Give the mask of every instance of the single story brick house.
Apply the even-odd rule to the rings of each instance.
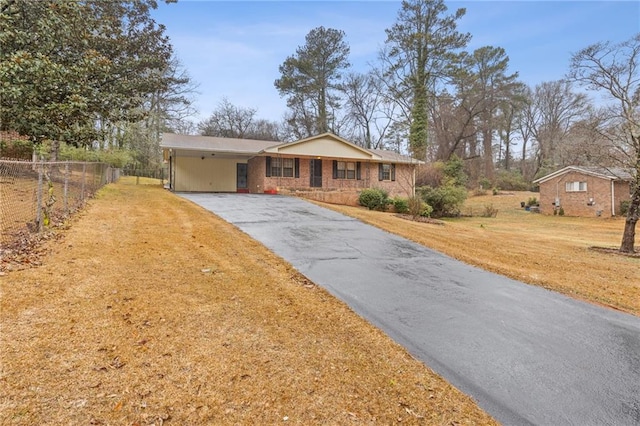
[[[303,191],[355,191],[367,188],[380,188],[388,191],[390,196],[412,196],[415,188],[415,167],[423,162],[391,151],[365,149],[335,135],[328,133],[292,142],[281,142],[185,135],[164,133],[160,144],[163,149],[165,161],[169,163],[169,189],[179,192],[235,192],[258,193],[285,193]]]
[[[541,213],[548,214],[553,214],[555,210],[563,209],[565,214],[571,216],[594,217],[612,217],[620,214],[620,202],[630,199],[630,185],[633,178],[631,171],[621,168],[568,166],[538,179],[533,182],[539,184],[540,192],[539,200]]]

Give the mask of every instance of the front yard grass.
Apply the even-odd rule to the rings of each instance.
[[[640,315],[640,257],[628,257],[594,251],[592,247],[619,247],[624,225],[624,218],[584,218],[561,216],[547,216],[526,211],[520,207],[520,202],[539,195],[525,192],[469,197],[462,210],[463,214],[473,213],[473,217],[446,219],[444,226],[408,221],[391,213],[370,211],[360,207],[324,205],[333,209],[414,241],[465,262],[527,283],[544,287],[570,296],[624,311],[636,315]],[[496,218],[479,217],[488,204],[499,211]]]
[[[496,424],[469,399],[336,299],[301,276],[286,263],[233,226],[156,185],[127,185],[130,179],[103,188],[59,239],[49,242],[40,267],[0,273],[0,423],[4,425],[43,425],[350,424],[420,424],[431,425]],[[373,217],[407,225],[390,215],[381,214]],[[456,227],[447,223],[446,232]]]

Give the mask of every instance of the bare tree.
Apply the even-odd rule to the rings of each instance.
[[[514,85],[513,90],[508,98],[499,103],[499,114],[497,118],[498,124],[499,146],[499,162],[503,164],[505,170],[510,171],[513,157],[512,149],[515,145],[514,138],[518,132],[518,125],[520,117],[526,109],[526,100],[527,86],[521,82]]]
[[[523,97],[523,107],[515,117],[515,124],[517,133],[521,143],[520,171],[525,181],[532,181],[536,173],[534,163],[531,159],[536,155],[532,147],[535,141],[533,128],[535,129],[536,118],[535,109],[533,101],[533,90],[528,86],[524,86],[521,94]]]
[[[630,192],[631,198],[620,248],[621,252],[630,253],[634,252],[635,230],[640,214],[640,50],[640,32],[629,40],[619,44],[607,42],[596,43],[583,49],[572,55],[570,71],[568,77],[591,90],[602,91],[612,102],[608,110],[607,131],[605,135],[616,144],[627,160],[627,164],[634,172],[634,178],[631,184]]]
[[[445,91],[439,94],[431,110],[432,127],[436,149],[435,160],[447,161],[455,154],[466,160],[478,157],[476,135],[478,131],[475,123],[481,111],[481,100],[476,94],[460,89],[454,96]]]
[[[379,78],[373,71],[367,74],[350,73],[346,77],[342,89],[345,94],[346,117],[352,125],[351,137],[364,147],[377,149],[382,148],[383,142],[391,125],[395,107],[395,103],[391,102],[383,87]]]
[[[257,109],[240,107],[232,104],[225,96],[220,102],[209,118],[199,123],[198,127],[202,135],[231,138],[263,140],[270,140],[277,141],[282,140],[283,131],[279,123],[263,119],[256,118]]]
[[[536,86],[531,98],[526,125],[536,144],[535,165],[534,175],[551,171],[568,164],[563,164],[559,155],[559,147],[565,140],[567,135],[573,124],[585,119],[590,112],[591,105],[585,93],[578,93],[574,91],[570,82],[566,80],[557,80],[559,81],[544,82]]]
[[[253,108],[245,108],[234,105],[225,97],[224,97],[209,118],[203,121],[199,124],[199,128],[202,135],[232,138],[245,138],[247,132],[254,120],[257,110]]]

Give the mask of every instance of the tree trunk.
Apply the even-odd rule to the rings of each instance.
[[[507,135],[504,142],[505,146],[504,163],[505,170],[509,171],[510,169],[511,151],[510,146],[511,144],[509,135],[508,137]]]
[[[619,251],[625,253],[634,253],[635,229],[638,218],[633,218],[628,215],[626,219],[624,229],[622,242]]]
[[[484,177],[488,178],[493,184],[494,176],[494,165],[493,161],[492,140],[492,132],[490,128],[485,128],[482,133],[483,141],[483,148],[484,154],[483,158],[484,166]]]
[[[636,176],[632,184],[633,186],[629,208],[625,222],[625,225],[621,245],[619,251],[625,253],[634,253],[635,235],[635,231],[636,225],[640,217],[640,176],[636,170]]]
[[[526,171],[526,154],[527,150],[528,138],[524,137],[522,141],[522,155],[520,163],[520,167],[521,173],[526,182],[528,178]]]

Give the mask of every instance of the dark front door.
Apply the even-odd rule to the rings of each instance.
[[[237,163],[237,188],[238,190],[247,189],[247,164],[245,163]]]
[[[322,188],[322,159],[310,159],[310,187],[315,187]]]

